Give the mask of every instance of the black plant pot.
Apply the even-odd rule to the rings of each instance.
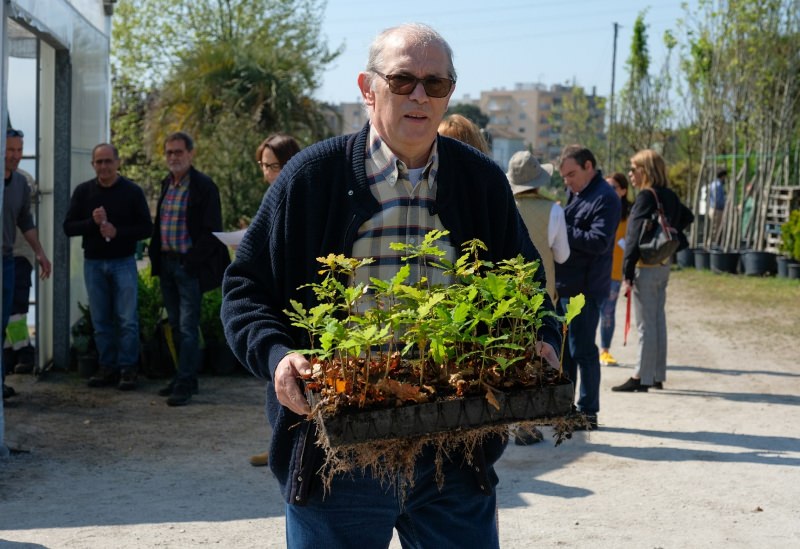
[[[738,271],[740,252],[724,252],[715,250],[710,253],[710,266],[712,271],[718,274],[725,273],[736,274]]]
[[[683,250],[679,250],[676,254],[677,265],[682,268],[691,268],[695,267],[694,260],[694,249],[688,248],[684,248]]]
[[[98,354],[89,352],[91,353],[83,353],[77,355],[77,364],[78,374],[83,378],[88,378],[95,374],[98,368]]]
[[[788,279],[800,279],[800,263],[795,262],[787,264],[788,270]]]
[[[776,258],[777,268],[777,276],[781,278],[788,278],[788,266],[795,261],[786,256],[779,256]]]
[[[694,265],[696,269],[701,270],[706,270],[710,269],[710,256],[709,252],[703,249],[698,248],[694,250]]]
[[[742,255],[743,273],[749,276],[770,276],[775,274],[777,269],[777,263],[775,254],[770,252],[758,251],[749,251]]]

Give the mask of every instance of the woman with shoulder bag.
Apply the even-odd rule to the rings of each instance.
[[[638,193],[629,216],[623,265],[623,291],[627,296],[631,289],[639,338],[639,361],[632,377],[621,385],[613,387],[614,392],[647,392],[650,386],[661,390],[666,379],[667,329],[665,312],[666,288],[669,280],[671,256],[659,263],[649,264],[643,261],[639,244],[644,225],[658,219],[659,207],[683,248],[688,245],[683,230],[695,219],[691,212],[668,186],[665,162],[657,152],[647,149],[636,153],[630,160],[630,181]]]

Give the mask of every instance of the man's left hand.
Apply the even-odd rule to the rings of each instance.
[[[560,370],[560,364],[558,356],[553,347],[548,343],[539,340],[535,345],[535,350],[538,355],[541,356],[550,367],[556,370]]]
[[[40,279],[44,280],[50,277],[52,270],[52,266],[46,255],[42,252],[36,256],[37,262],[39,263],[41,271],[40,274]]]

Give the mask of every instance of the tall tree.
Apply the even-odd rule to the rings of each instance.
[[[657,78],[650,74],[650,56],[645,18],[647,9],[638,15],[634,24],[629,57],[626,62],[629,78],[620,95],[619,118],[619,126],[615,132],[621,149],[618,153],[626,160],[630,155],[639,150],[657,146],[663,150],[668,138],[669,112],[669,91],[671,86],[670,67],[670,54],[677,43],[670,32],[665,33],[664,44],[667,49],[667,55]]]
[[[142,0],[121,3],[115,18],[113,51],[115,70],[131,82],[137,82],[148,98],[144,128],[144,144],[149,146],[150,157],[160,158],[160,148],[166,133],[180,129],[190,132],[197,138],[199,151],[197,163],[216,180],[221,189],[224,221],[227,226],[234,226],[241,216],[255,212],[264,190],[253,156],[256,145],[271,132],[292,133],[300,142],[308,144],[327,136],[329,132],[322,115],[322,108],[311,96],[319,85],[322,71],[340,52],[329,50],[319,36],[324,3],[320,0]]]

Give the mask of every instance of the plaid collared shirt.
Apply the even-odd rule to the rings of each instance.
[[[394,242],[419,245],[428,231],[445,229],[434,209],[437,188],[438,154],[435,140],[428,160],[416,185],[412,185],[406,165],[400,161],[378,135],[374,127],[370,127],[365,166],[371,191],[382,208],[359,228],[351,255],[356,258],[374,258],[375,262],[356,273],[356,282],[368,282],[370,277],[386,280],[391,278],[404,263],[403,252],[393,250],[388,246]],[[452,283],[452,277],[444,275],[440,269],[433,267],[421,267],[417,259],[407,261],[411,266],[411,274],[406,284],[414,284],[424,275],[435,285]],[[447,237],[437,240],[437,246],[447,253],[445,258],[453,262],[456,258],[456,251]]]
[[[161,206],[159,223],[161,235],[162,251],[169,252],[186,253],[192,245],[187,226],[187,209],[189,194],[189,175],[188,171],[179,182],[171,181]]]

